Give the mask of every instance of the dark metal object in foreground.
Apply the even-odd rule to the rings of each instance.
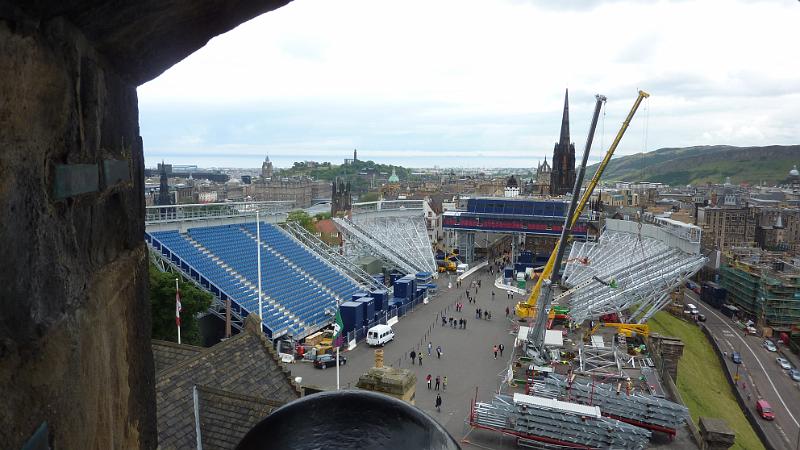
[[[406,403],[388,396],[370,392],[354,390],[324,392],[299,399],[277,410],[249,431],[239,444],[236,450],[303,449],[323,449],[448,450],[461,449],[456,442],[441,425],[420,410]]]

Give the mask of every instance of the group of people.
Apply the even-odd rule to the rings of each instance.
[[[485,320],[491,320],[491,311],[487,310],[483,310],[482,308],[476,308],[476,319],[480,319],[482,318]]]
[[[466,329],[466,319],[462,318],[447,317],[443,315],[441,316],[442,322],[442,326],[449,325],[451,328]]]
[[[442,390],[446,391],[447,385],[447,376],[440,377],[438,374],[435,379],[435,386],[434,390],[439,391],[441,385]],[[426,378],[427,387],[430,391],[432,388],[432,375],[429,373]]]
[[[499,352],[501,358],[502,358],[504,349],[504,345],[501,343],[493,346],[493,349],[494,359],[497,359],[498,353]]]

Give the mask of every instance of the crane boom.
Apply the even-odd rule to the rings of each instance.
[[[606,167],[618,145],[630,124],[643,99],[650,97],[647,92],[640,90],[634,104],[594,175],[587,186],[569,222],[569,227],[572,228],[577,221],[597,185]],[[555,262],[561,243],[559,240],[553,250],[527,301],[518,303],[515,309],[519,318],[529,318],[535,315],[536,305],[541,289],[543,280],[550,280],[554,270]]]

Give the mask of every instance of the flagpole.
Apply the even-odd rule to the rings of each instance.
[[[337,381],[336,383],[338,391],[340,388],[339,367],[339,346],[337,346],[336,349],[336,377]]]
[[[259,212],[257,208],[256,213],[257,237],[257,259],[258,281],[258,315],[260,322],[260,332],[263,332],[263,322],[262,289],[262,275],[260,242],[260,223]]]
[[[179,313],[179,309],[178,311],[176,307],[176,315],[178,319],[177,324],[177,336],[178,340],[177,341],[180,346],[181,343],[181,328],[179,318],[180,318]],[[178,298],[179,293],[178,278],[175,278],[176,288],[176,298]]]

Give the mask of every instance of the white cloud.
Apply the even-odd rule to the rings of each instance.
[[[317,118],[313,104],[338,105],[331,118],[343,124],[350,136],[314,135],[315,123],[307,123],[306,132],[293,138],[308,148],[327,148],[334,143],[385,148],[386,139],[396,138],[395,149],[408,149],[409,141],[421,151],[448,147],[447,139],[470,135],[463,149],[487,153],[493,148],[512,159],[517,152],[546,155],[557,138],[564,87],[570,87],[572,138],[582,149],[596,91],[609,95],[605,142],[610,142],[640,87],[651,92],[648,148],[709,143],[740,145],[797,143],[797,126],[789,117],[798,110],[789,101],[800,85],[800,60],[796,48],[800,19],[800,3],[711,0],[683,1],[607,1],[583,2],[452,0],[423,1],[355,0],[296,0],[285,7],[255,19],[222,36],[139,89],[146,149],[181,145],[181,126],[173,136],[157,127],[175,127],[181,117],[171,117],[172,124],[147,122],[147,115],[180,106],[218,112],[302,103],[310,110],[307,116]],[[270,123],[261,123],[258,117],[242,117],[239,133],[230,133],[230,145],[241,144],[236,137],[258,137],[258,129],[264,130],[261,145],[270,146]],[[359,113],[366,107],[377,112],[398,107],[402,110],[401,129],[387,119],[377,123]],[[637,116],[619,154],[641,150],[642,144],[629,138],[645,126]],[[219,131],[211,113],[203,125],[209,135]],[[512,123],[502,123],[510,117],[521,119]],[[206,152],[221,151],[221,147],[209,147]]]

